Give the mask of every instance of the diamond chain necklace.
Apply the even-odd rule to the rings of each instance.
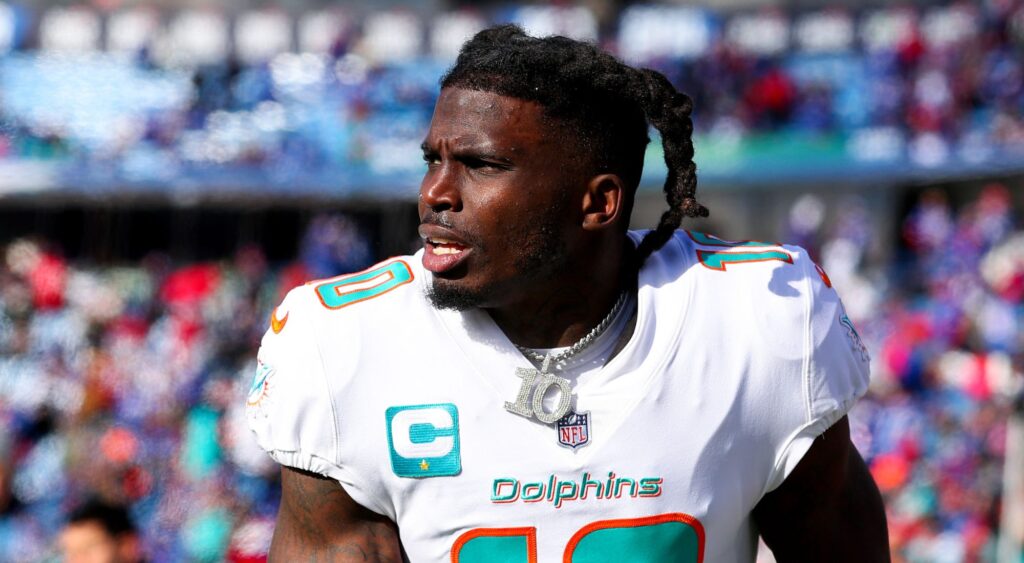
[[[616,316],[625,304],[628,292],[623,291],[607,315],[589,332],[565,350],[553,356],[549,353],[541,354],[529,348],[515,344],[516,348],[529,359],[543,364],[541,372],[546,374],[548,366],[569,360],[584,350],[598,338],[603,332],[607,330]]]
[[[569,414],[574,407],[574,399],[569,379],[549,373],[552,365],[572,358],[592,344],[612,323],[625,304],[628,293],[623,291],[609,313],[596,327],[567,349],[553,356],[551,352],[541,354],[529,348],[515,345],[517,349],[529,359],[541,363],[540,370],[517,368],[515,374],[523,380],[515,401],[508,401],[503,405],[507,411],[529,418],[535,418],[545,424],[554,423]],[[557,404],[553,410],[547,411],[543,404],[545,393],[552,387],[557,387],[559,391]]]

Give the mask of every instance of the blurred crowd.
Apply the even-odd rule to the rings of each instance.
[[[43,241],[21,240],[10,243],[0,253],[0,450],[0,561],[31,561],[55,558],[54,539],[71,510],[90,498],[127,505],[140,531],[143,548],[153,561],[262,561],[269,543],[278,499],[275,464],[253,444],[240,409],[254,370],[253,356],[272,309],[288,288],[310,279],[362,268],[373,260],[370,242],[350,219],[338,215],[317,217],[310,223],[296,261],[271,268],[255,247],[220,262],[180,264],[155,254],[134,265],[100,267],[66,260]],[[1016,221],[1009,191],[993,184],[970,201],[954,206],[941,191],[924,192],[903,221],[898,248],[887,261],[874,260],[872,250],[895,241],[876,240],[878,229],[863,203],[853,198],[837,208],[833,219],[814,196],[805,196],[794,205],[786,238],[805,246],[816,256],[841,294],[873,358],[871,391],[850,413],[852,433],[885,497],[895,560],[903,563],[992,562],[997,540],[1007,420],[1015,397],[1021,401],[1024,305],[1024,227]]]
[[[1021,410],[1024,387],[1024,234],[1007,187],[994,183],[955,209],[943,191],[925,191],[902,222],[900,244],[888,262],[871,264],[870,251],[883,241],[873,240],[872,219],[855,199],[840,207],[839,215],[826,231],[805,222],[816,203],[806,200],[797,204],[790,227],[791,237],[808,246],[821,260],[872,355],[872,379],[869,395],[855,406],[850,416],[853,438],[875,477],[886,503],[894,562],[943,563],[995,561],[1007,440],[1007,420],[1014,408]],[[1013,532],[1024,537],[1024,529]]]
[[[131,266],[103,267],[67,261],[42,241],[20,240],[7,245],[0,257],[0,434],[0,561],[35,561],[56,559],[56,538],[70,511],[92,499],[129,506],[151,561],[263,561],[266,555],[279,496],[276,465],[255,445],[244,419],[244,399],[254,371],[254,354],[273,308],[291,287],[329,274],[360,269],[371,262],[370,244],[351,220],[337,216],[322,216],[311,221],[296,261],[272,271],[257,248],[247,248],[219,263],[176,264],[157,254]]]
[[[0,40],[0,81],[5,93],[0,115],[0,161],[33,181],[12,184],[61,184],[61,178],[74,178],[67,189],[99,191],[132,186],[163,190],[188,189],[196,182],[213,186],[251,185],[280,190],[306,186],[351,190],[387,191],[419,172],[419,146],[437,94],[437,81],[466,37],[490,23],[513,21],[538,34],[559,33],[594,41],[630,62],[659,69],[696,99],[695,122],[703,171],[732,170],[760,154],[806,166],[807,150],[854,175],[869,165],[933,166],[1024,163],[1024,4],[1017,0],[916,7],[739,12],[724,14],[691,7],[637,4],[599,16],[583,6],[515,6],[505,9],[418,14],[409,9],[375,12],[358,19],[340,9],[292,16],[274,7],[233,15],[202,9],[162,15],[144,7],[106,12],[80,7],[57,7],[33,15],[35,24],[15,25],[17,11],[0,9],[0,38],[9,37],[6,53]],[[38,26],[38,35],[1,31],[8,19],[12,28]]]

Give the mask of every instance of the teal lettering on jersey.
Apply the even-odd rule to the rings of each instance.
[[[450,403],[388,407],[386,411],[386,425],[392,469],[398,477],[421,478],[457,475],[461,472],[461,461],[457,407]]]
[[[684,563],[700,563],[703,558],[703,534],[699,524],[678,520],[644,523],[639,518],[637,524],[618,526],[606,526],[598,523],[574,537],[567,552],[572,563],[602,563],[610,561],[628,561],[632,563],[661,563],[669,561]]]
[[[664,479],[660,477],[646,477],[638,479],[617,476],[614,471],[608,471],[607,481],[598,475],[595,480],[590,472],[583,472],[578,480],[551,474],[546,481],[521,481],[515,478],[502,477],[493,480],[490,502],[498,504],[544,501],[549,502],[557,509],[569,502],[582,501],[613,501],[625,498],[652,498],[662,495]]]

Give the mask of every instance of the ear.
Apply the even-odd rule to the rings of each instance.
[[[616,226],[622,219],[625,204],[626,192],[621,178],[615,174],[601,174],[591,178],[587,185],[582,201],[582,212],[583,216],[582,227],[586,230],[596,231]]]

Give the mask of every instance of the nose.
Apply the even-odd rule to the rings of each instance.
[[[459,211],[461,207],[461,201],[458,188],[452,172],[452,167],[446,159],[429,168],[423,179],[420,189],[419,202],[422,211],[424,207],[436,212],[449,210],[454,211]]]

